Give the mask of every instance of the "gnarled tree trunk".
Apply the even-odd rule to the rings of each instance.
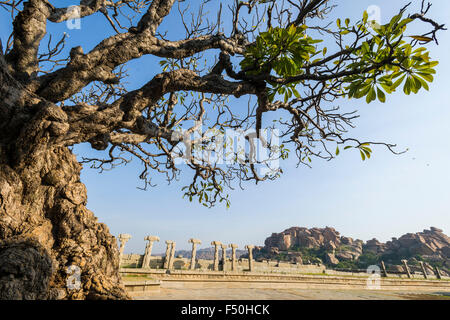
[[[0,55],[0,299],[29,299],[60,298],[79,299],[87,298],[98,299],[114,299],[127,298],[119,276],[119,258],[116,240],[110,234],[106,225],[99,223],[93,213],[86,208],[87,197],[86,188],[80,181],[81,166],[68,147],[56,143],[60,134],[66,132],[68,127],[59,108],[27,90],[9,74],[4,61]],[[77,282],[70,288],[66,285],[70,276],[66,269],[73,264],[80,269],[81,287],[77,290]]]
[[[116,240],[110,235],[107,227],[98,221],[91,211],[86,208],[87,195],[85,186],[80,182],[80,174],[81,166],[68,148],[63,147],[44,151],[37,157],[14,165],[8,164],[8,155],[2,152],[0,166],[0,238],[4,239],[0,245],[0,298],[76,298],[125,298],[126,294],[123,289],[118,272],[119,261]],[[80,290],[67,288],[67,267],[73,265],[78,266],[81,271],[81,286]],[[31,285],[33,281],[40,285]]]

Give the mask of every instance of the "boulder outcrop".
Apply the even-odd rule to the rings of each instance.
[[[448,260],[450,257],[450,237],[444,234],[442,230],[435,227],[431,227],[430,230],[423,230],[423,232],[412,233],[408,233],[398,238],[394,238],[386,243],[381,243],[375,239],[368,241],[364,246],[364,251],[369,251],[388,256],[421,256],[427,258],[443,260]]]
[[[340,233],[333,228],[329,227],[323,228],[315,228],[309,229],[302,227],[292,227],[280,233],[273,233],[270,237],[265,240],[265,246],[266,252],[270,252],[278,254],[281,251],[288,251],[294,249],[304,248],[309,249],[324,249],[333,254],[333,259],[327,259],[327,260],[336,262],[337,258],[344,260],[356,260],[362,253],[363,240],[354,240],[349,237],[340,236]]]
[[[435,227],[415,233],[408,233],[400,237],[384,243],[374,238],[366,242],[341,235],[332,227],[318,228],[292,227],[280,233],[274,233],[265,240],[265,247],[256,251],[256,254],[264,255],[268,258],[284,258],[293,262],[298,262],[303,258],[304,263],[312,262],[310,252],[317,252],[321,254],[320,258],[328,265],[335,266],[344,261],[358,262],[362,255],[374,259],[383,260],[394,269],[400,264],[400,260],[406,258],[413,264],[424,260],[426,269],[432,271],[432,265],[439,265],[448,270],[450,266],[450,238],[440,229]],[[298,252],[302,252],[309,257],[299,256]]]
[[[302,227],[292,227],[280,233],[273,233],[272,236],[265,240],[265,247],[268,248],[276,247],[280,250],[287,250],[293,247],[318,248],[328,245],[334,247],[338,247],[341,243],[341,238],[338,232],[333,228],[328,227],[324,228],[315,228],[309,229]]]

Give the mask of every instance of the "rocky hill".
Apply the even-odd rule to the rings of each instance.
[[[391,269],[396,269],[403,259],[407,259],[412,266],[417,265],[419,261],[424,261],[426,266],[430,269],[435,266],[448,271],[450,267],[450,238],[440,229],[433,227],[422,232],[404,234],[399,238],[394,238],[390,241],[383,243],[375,239],[365,242],[361,240],[343,236],[332,227],[310,229],[302,227],[292,227],[280,233],[274,233],[265,240],[265,246],[256,249],[255,256],[259,258],[264,258],[293,261],[303,263],[313,263],[322,262],[330,266],[348,268],[365,268],[369,265],[379,263],[382,259]]]

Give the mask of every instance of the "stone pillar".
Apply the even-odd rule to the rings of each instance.
[[[164,263],[163,267],[164,269],[168,269],[169,267],[170,258],[173,241],[169,240],[165,241],[166,245],[166,249]]]
[[[144,257],[142,265],[142,268],[150,268],[150,261],[153,244],[156,241],[160,241],[160,238],[156,236],[148,236],[143,239],[149,242],[146,245]]]
[[[423,261],[419,261],[419,263],[421,267],[423,274],[424,278],[427,279],[428,279],[428,277],[426,269],[424,265]]]
[[[122,259],[125,246],[126,243],[131,239],[131,235],[127,234],[119,234],[119,238],[118,236],[120,242],[119,253],[119,266]]]
[[[168,265],[168,269],[172,269],[173,267],[174,260],[175,256],[175,250],[176,242],[174,241],[173,240],[170,253],[170,257]]]
[[[218,271],[219,269],[219,247],[222,243],[218,241],[214,241],[210,244],[215,246],[214,261],[213,269],[214,271]]]
[[[223,244],[221,244],[222,252],[222,270],[225,271],[226,271],[226,258],[227,260],[226,251],[227,245]]]
[[[435,269],[435,271],[437,279],[442,279],[439,268],[436,266]]]
[[[190,269],[193,270],[195,269],[196,263],[196,254],[197,244],[201,244],[201,242],[200,240],[191,238],[191,239],[188,240],[189,243],[192,243],[192,249],[191,256]]]
[[[384,277],[388,277],[387,271],[385,266],[384,261],[381,261],[381,266],[383,271]]]
[[[407,262],[407,260],[401,260],[404,266],[406,274],[407,274],[408,278],[412,278],[412,276],[409,269]]]
[[[228,246],[232,248],[231,265],[231,269],[232,271],[236,271],[237,270],[236,265],[236,250],[238,246],[237,244],[231,244]]]
[[[249,270],[250,272],[253,271],[253,251],[252,253],[254,246],[255,245],[248,245],[245,248],[248,250],[248,254],[249,258],[248,256],[249,264]]]

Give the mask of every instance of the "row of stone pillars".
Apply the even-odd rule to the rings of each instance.
[[[226,270],[227,257],[226,252],[227,247],[232,248],[231,265],[231,270],[236,272],[237,268],[236,249],[239,247],[235,244],[229,244],[228,246],[218,241],[214,241],[210,243],[215,247],[213,269],[215,271],[219,271],[219,247],[222,251],[222,270]],[[166,240],[166,250],[164,264],[163,268],[168,269],[172,269],[174,260],[176,241]],[[142,268],[150,268],[150,259],[154,241],[160,241],[160,238],[156,236],[148,236],[143,239],[149,242],[146,245]],[[192,244],[192,248],[190,265],[190,269],[194,270],[196,266],[196,255],[197,245],[201,244],[201,240],[191,238],[187,241]],[[126,242],[127,243],[131,239],[131,235],[127,234],[120,234],[119,237],[120,242],[119,253],[119,262],[122,258]],[[249,266],[249,271],[253,271],[253,253],[254,245],[248,245],[245,247],[248,251],[249,259],[248,258]],[[402,260],[403,265],[408,278],[412,278],[412,275],[406,260]],[[427,272],[423,262],[419,261],[425,279],[428,279]],[[384,276],[388,276],[384,262],[382,260],[381,265]],[[441,279],[441,276],[439,268],[435,267],[436,278]]]
[[[228,246],[218,241],[214,241],[210,243],[215,247],[213,270],[215,271],[219,271],[219,247],[222,251],[222,269],[226,270],[227,257],[226,252],[227,247],[232,248],[231,261],[231,270],[236,272],[237,268],[236,249],[238,248],[238,244],[229,244]],[[166,247],[165,258],[163,268],[166,269],[172,269],[174,260],[176,241],[166,240]],[[145,250],[142,268],[150,268],[150,259],[154,241],[160,241],[160,238],[156,236],[148,236],[143,239],[148,241]],[[187,241],[192,244],[192,248],[190,265],[190,269],[193,270],[196,268],[196,257],[197,245],[201,244],[201,240],[192,238]],[[120,242],[119,255],[120,259],[122,259],[125,245],[131,237],[129,234],[120,234],[119,237]],[[245,247],[248,251],[249,259],[249,271],[253,271],[253,245],[248,245]]]
[[[155,241],[160,241],[160,238],[156,236],[148,236],[143,239],[147,241],[149,241],[148,242],[145,249],[144,257],[142,265],[142,268],[150,268],[150,259],[153,246],[153,245]],[[131,239],[131,235],[127,234],[119,234],[120,247],[119,248],[119,262],[122,259],[125,246],[126,243]],[[174,255],[175,246],[173,241],[172,240],[173,246],[173,253]],[[166,252],[166,257],[167,255],[167,250]]]
[[[226,270],[227,264],[227,257],[226,250],[229,246],[232,250],[231,257],[231,271],[236,271],[237,269],[236,249],[238,248],[238,244],[231,244],[227,245],[222,243],[218,241],[214,241],[210,243],[213,245],[215,249],[214,257],[213,270],[215,271],[219,271],[219,247],[222,251],[222,270]],[[252,251],[254,247],[253,245],[247,245],[246,248],[249,252],[249,271],[253,271],[253,264]]]
[[[408,265],[407,260],[401,260],[402,263],[406,274],[409,277],[407,278],[412,278],[412,275],[410,269]],[[421,260],[419,263],[421,267],[422,272],[425,279],[428,279],[428,275],[424,264]],[[381,265],[383,273],[383,274],[386,278],[388,275],[385,265],[383,261],[381,261]],[[437,279],[441,279],[441,276],[440,271],[438,267],[435,267],[434,269]]]
[[[410,269],[408,265],[407,260],[401,260],[404,266],[405,272],[407,274],[408,278],[412,278],[412,275]],[[423,275],[425,279],[428,279],[428,275],[424,264],[422,261],[419,261]],[[438,267],[435,267],[434,269],[437,279],[441,279],[441,275],[440,271]]]

